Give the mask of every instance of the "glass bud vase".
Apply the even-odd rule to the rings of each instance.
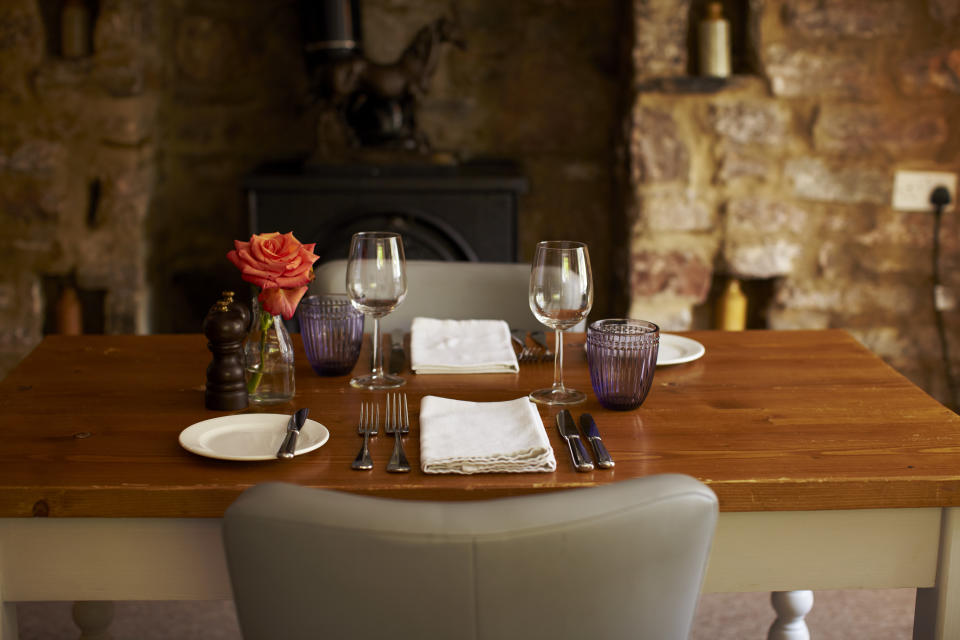
[[[261,308],[258,301],[254,298],[251,328],[244,347],[247,390],[250,402],[254,404],[266,404],[287,402],[293,398],[295,390],[294,365],[294,352],[291,338],[280,316],[271,314]]]

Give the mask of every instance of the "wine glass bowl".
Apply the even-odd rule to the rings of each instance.
[[[563,347],[562,332],[571,329],[586,318],[592,306],[593,298],[592,274],[587,246],[583,243],[568,241],[546,241],[538,243],[531,270],[529,295],[530,309],[539,322],[555,330],[555,345],[554,382],[552,387],[533,391],[529,397],[537,403],[552,405],[575,404],[586,400],[586,393],[564,387],[562,371]]]
[[[406,383],[401,377],[383,373],[380,319],[394,310],[404,299],[407,289],[403,244],[400,234],[389,232],[363,232],[353,234],[346,272],[346,289],[352,305],[365,315],[372,317],[374,321],[372,344],[372,369],[369,375],[355,377],[349,382],[354,387],[374,390],[396,388]]]

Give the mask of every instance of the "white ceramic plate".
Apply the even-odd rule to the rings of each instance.
[[[290,416],[281,414],[251,413],[212,418],[192,425],[180,432],[179,443],[187,450],[199,455],[223,460],[246,461],[256,461],[275,460],[277,452],[283,441]],[[296,455],[301,455],[321,447],[329,438],[329,431],[322,425],[308,418],[301,429],[297,444]]]
[[[705,352],[705,347],[696,340],[672,334],[661,333],[657,358],[657,366],[675,365],[692,361],[702,357]]]

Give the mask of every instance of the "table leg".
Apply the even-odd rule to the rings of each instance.
[[[777,591],[771,593],[771,603],[778,616],[768,631],[768,640],[810,640],[810,635],[805,621],[805,617],[813,606],[813,592],[808,590],[800,590],[796,591]]]
[[[917,593],[913,639],[918,640],[942,640],[960,638],[960,508],[946,508],[942,510],[939,555],[935,587],[929,588],[918,588]]]
[[[81,631],[80,640],[112,640],[109,630],[114,614],[114,603],[110,601],[78,601],[73,603],[72,616],[75,623]]]

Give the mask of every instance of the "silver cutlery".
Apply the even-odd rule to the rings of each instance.
[[[565,409],[556,415],[556,420],[559,432],[567,443],[575,469],[579,472],[586,472],[591,471],[595,468],[593,464],[589,459],[587,453],[581,441],[577,428],[569,411]]]
[[[379,423],[379,406],[375,407],[373,403],[361,403],[361,408],[360,417],[358,425],[358,433],[363,436],[363,442],[362,447],[356,458],[351,465],[354,470],[368,470],[373,468],[373,464],[369,449],[369,437],[377,434]]]
[[[548,348],[544,331],[539,330],[531,333],[530,336],[532,340],[536,343],[540,351],[540,360],[546,360],[554,358],[554,352]]]
[[[391,332],[391,349],[388,364],[388,373],[396,375],[402,373],[405,368],[405,355],[403,347],[404,333],[403,329],[398,329]]]
[[[593,450],[596,461],[597,467],[604,469],[614,468],[615,464],[607,449],[603,443],[595,421],[589,413],[585,413],[580,415],[580,425],[586,438],[590,443]]]
[[[528,346],[526,340],[527,332],[520,330],[511,330],[511,338],[515,344],[519,347],[520,351],[517,355],[518,357],[518,361],[522,363],[535,361],[539,360],[539,353]]]
[[[296,446],[301,428],[305,422],[309,412],[309,408],[301,408],[294,413],[288,421],[286,434],[277,452],[277,457],[281,459],[291,459],[295,456]]]
[[[394,448],[386,470],[393,473],[408,473],[411,469],[403,448],[402,435],[409,432],[409,418],[406,394],[394,393],[387,395],[384,428],[386,433],[393,433],[395,438]],[[400,398],[402,394],[402,410]]]

